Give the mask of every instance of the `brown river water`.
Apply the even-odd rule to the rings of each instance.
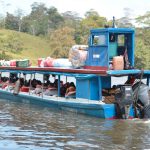
[[[150,149],[150,120],[106,120],[73,113],[40,106],[32,105],[31,104],[19,103],[1,99],[0,102],[0,150],[102,150],[107,150],[111,149],[120,150],[125,150],[130,149],[141,150],[145,149],[146,150]]]

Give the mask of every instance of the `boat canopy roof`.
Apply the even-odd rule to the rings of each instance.
[[[143,71],[138,69],[124,70],[101,70],[83,69],[66,68],[52,67],[28,67],[24,68],[18,67],[0,67],[0,72],[20,73],[29,74],[37,74],[35,73],[44,74],[49,74],[62,75],[66,76],[81,77],[86,77],[88,78],[96,76],[121,76],[132,75],[139,74],[143,72],[145,76],[150,76],[150,70],[143,70]]]
[[[143,73],[141,72],[143,71],[144,75],[150,75],[150,70],[142,70],[137,69],[133,69],[131,70],[111,70],[107,71],[107,75],[125,75],[134,74],[132,75],[137,74]]]

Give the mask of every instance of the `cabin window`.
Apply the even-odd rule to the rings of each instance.
[[[96,46],[105,45],[106,43],[106,36],[104,35],[93,35],[92,38],[92,45]]]
[[[121,35],[118,35],[118,45],[120,46],[124,46],[125,44],[125,37],[122,33]]]

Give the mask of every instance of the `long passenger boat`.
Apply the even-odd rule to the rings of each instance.
[[[150,118],[150,100],[149,96],[150,78],[150,70],[144,70],[134,69],[134,30],[125,28],[106,28],[102,29],[92,29],[90,32],[89,44],[85,66],[81,68],[49,67],[12,67],[0,66],[1,77],[5,71],[11,74],[17,74],[18,78],[22,75],[31,75],[30,84],[28,88],[28,92],[24,91],[19,91],[15,94],[13,90],[0,89],[0,98],[8,99],[18,101],[43,105],[47,107],[52,107],[60,109],[93,116],[101,118],[109,119],[124,118],[122,119],[135,118]],[[44,88],[42,83],[42,91],[39,95],[32,93],[31,86],[32,75],[36,75],[37,74],[43,74],[43,84],[44,82],[44,76],[49,75],[54,75],[57,79],[57,93],[49,96],[44,94]],[[62,76],[71,77],[75,79],[75,90],[72,95],[62,96],[61,93],[61,80]],[[128,78],[127,82],[123,84],[118,83],[118,85],[112,85],[112,77],[116,77],[119,78],[124,76]],[[114,66],[115,63],[120,66]],[[121,65],[123,62],[123,68]]]

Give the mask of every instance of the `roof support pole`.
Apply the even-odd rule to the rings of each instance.
[[[98,79],[99,91],[99,100],[102,100],[102,85],[101,76],[99,76]]]
[[[30,76],[30,80],[29,91],[29,96],[31,92],[31,87],[32,77],[32,73]]]
[[[11,73],[9,73],[9,77],[8,86],[8,91],[10,88],[10,79]]]
[[[2,72],[0,72],[0,81],[1,83],[2,73]]]
[[[150,76],[147,76],[147,84],[150,88]]]
[[[24,72],[23,76],[24,74],[24,81],[26,81],[26,74]]]
[[[58,95],[60,98],[60,75],[58,75]]]
[[[43,73],[43,77],[42,86],[42,99],[43,97],[43,92],[44,80],[44,75]]]

